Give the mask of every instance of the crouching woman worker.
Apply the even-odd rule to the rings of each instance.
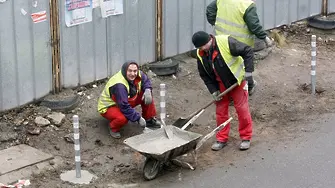
[[[145,73],[139,70],[139,66],[135,61],[130,61],[123,64],[121,70],[110,78],[101,94],[101,95],[98,101],[98,112],[105,118],[109,120],[110,134],[113,138],[121,138],[120,129],[130,121],[133,122],[137,122],[141,127],[156,128],[160,128],[161,124],[156,119],[156,110],[152,95],[152,87],[151,82]],[[137,105],[141,105],[142,109],[142,115],[134,109]]]

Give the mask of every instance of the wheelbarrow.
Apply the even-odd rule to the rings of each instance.
[[[138,135],[125,139],[124,143],[130,147],[146,157],[145,163],[143,169],[143,177],[147,180],[154,180],[162,168],[166,164],[178,162],[183,164],[187,164],[191,169],[194,168],[188,164],[175,159],[176,158],[192,151],[197,151],[203,144],[203,143],[229,123],[233,119],[231,118],[225,122],[219,126],[218,126],[207,135],[201,139],[202,135],[200,134],[184,130],[174,126],[168,125],[167,127],[172,130],[173,136],[172,138],[168,138],[165,133],[163,128],[159,129],[146,133]]]

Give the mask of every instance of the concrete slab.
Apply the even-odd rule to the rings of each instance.
[[[0,151],[0,176],[11,172],[17,170],[21,169],[25,167],[29,166],[48,160],[53,159],[53,155],[47,154],[34,148],[24,144],[20,145],[14,146],[4,150]]]
[[[76,171],[74,170],[69,171],[65,172],[60,175],[61,180],[72,183],[77,184],[88,184],[93,180],[97,178],[97,177],[91,174],[87,171],[85,170],[81,170],[81,176],[80,178],[76,178]]]
[[[45,173],[48,171],[54,171],[54,170],[59,168],[64,162],[61,158],[56,156],[52,161],[54,161],[53,162],[51,166],[50,161],[46,161],[42,162],[29,166],[23,168],[18,170],[13,171],[3,175],[0,175],[0,183],[8,184],[12,184],[15,182],[16,182],[21,179],[30,179],[33,174],[36,175]]]

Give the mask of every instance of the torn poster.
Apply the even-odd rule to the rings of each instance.
[[[21,13],[22,15],[26,15],[27,13],[22,7],[21,9]]]
[[[47,18],[46,11],[42,11],[35,13],[31,14],[31,17],[34,23],[39,23],[47,20]]]
[[[99,7],[100,7],[100,0],[92,0],[93,8],[93,9]]]
[[[65,3],[65,20],[67,27],[69,27],[77,25],[84,23],[91,22],[92,20],[92,0],[66,0]]]
[[[100,5],[101,9],[102,17],[105,18],[109,16],[114,15],[123,14],[123,0],[100,0]]]
[[[37,0],[36,0],[32,2],[32,6],[35,8],[36,8],[38,4]]]
[[[13,185],[7,185],[0,183],[0,188],[21,188],[25,186],[29,186],[30,185],[30,181],[28,180],[18,180],[18,182]]]

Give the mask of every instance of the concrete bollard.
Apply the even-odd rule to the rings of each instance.
[[[73,118],[74,139],[75,159],[75,163],[76,169],[74,170],[67,171],[61,174],[60,175],[61,180],[68,182],[70,182],[76,184],[88,184],[93,180],[97,178],[96,176],[90,173],[86,170],[81,170],[81,163],[80,148],[79,123],[79,119],[78,115],[74,115]]]
[[[313,35],[311,37],[311,83],[312,95],[315,95],[316,89],[315,90],[316,86],[316,37],[317,36]]]
[[[74,142],[75,156],[76,174],[76,178],[81,178],[81,164],[80,151],[79,128],[79,119],[78,115],[74,115],[73,118],[74,137]]]
[[[166,114],[166,103],[165,98],[166,92],[165,88],[166,90],[165,84],[160,84],[160,119],[165,122]]]

